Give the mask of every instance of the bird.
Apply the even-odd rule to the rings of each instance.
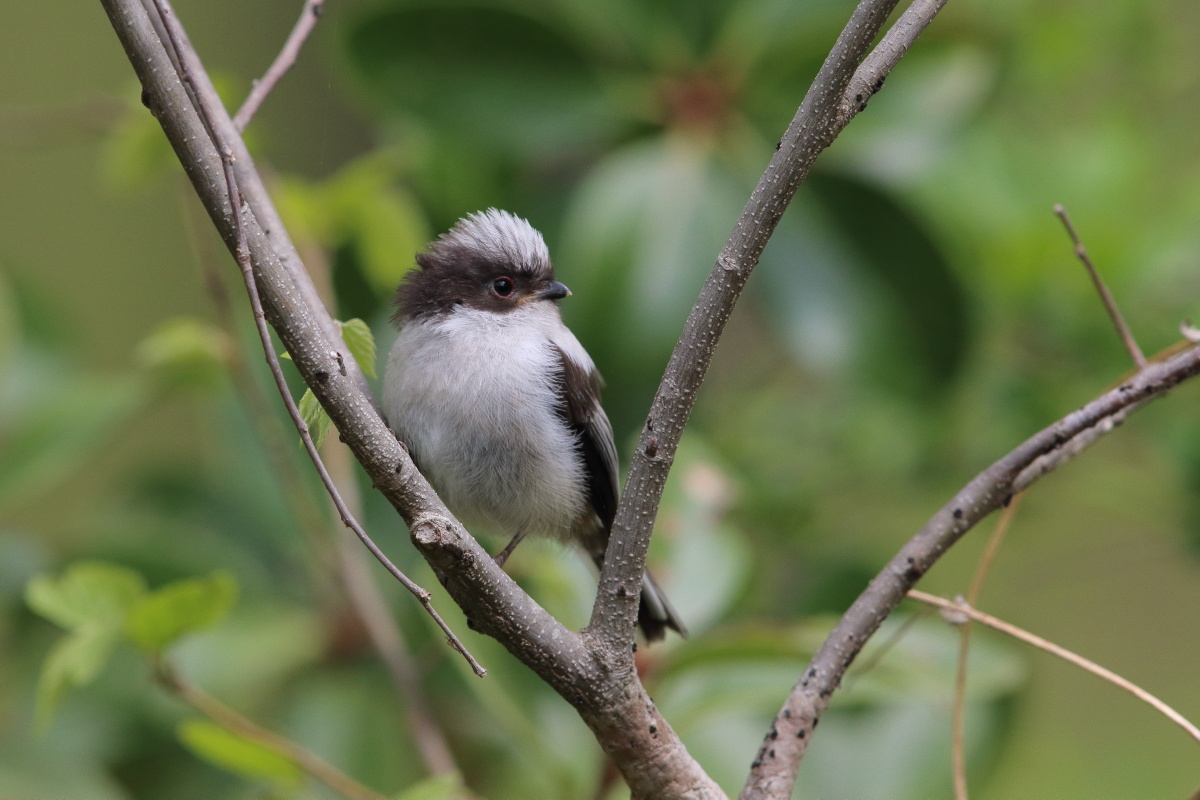
[[[494,559],[501,567],[526,535],[548,537],[577,545],[602,569],[619,496],[618,458],[611,424],[600,403],[602,379],[590,356],[562,320],[557,302],[572,294],[556,277],[543,236],[526,220],[506,211],[491,208],[465,216],[415,256],[415,265],[398,285],[392,320],[399,330],[388,356],[382,386],[382,410],[389,425],[450,511],[466,526],[512,537]],[[643,576],[638,623],[647,641],[662,640],[669,628],[686,637],[686,627],[648,570]]]

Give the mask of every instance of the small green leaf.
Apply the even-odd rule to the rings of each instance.
[[[145,585],[140,573],[111,563],[85,561],[70,565],[59,580],[43,575],[33,578],[27,586],[25,597],[30,609],[71,632],[55,644],[43,665],[37,690],[36,713],[39,726],[46,726],[66,689],[83,685],[93,680],[108,660],[130,610],[145,593]]]
[[[138,357],[142,364],[151,370],[157,378],[172,387],[206,387],[219,383],[225,375],[225,369],[232,347],[224,332],[195,318],[181,317],[164,321],[138,345]]]
[[[107,662],[119,637],[119,630],[97,624],[87,624],[60,638],[47,657],[39,677],[36,700],[36,717],[38,727],[44,730],[67,689],[85,685],[94,679]]]
[[[372,333],[369,327],[362,319],[355,318],[339,323],[343,337],[354,358],[364,373],[369,377],[373,378],[377,377],[376,366],[376,344]]]
[[[300,785],[303,775],[301,770],[292,759],[276,750],[233,733],[218,725],[205,719],[184,720],[177,728],[178,739],[197,757],[215,766],[251,780],[265,780],[281,788],[294,789]]]
[[[126,627],[126,632],[136,645],[146,651],[156,653],[163,651],[183,635],[212,626],[222,618],[233,605],[237,592],[237,585],[233,577],[225,572],[215,572],[208,577],[187,579],[168,584],[141,599],[131,610]]]
[[[320,448],[332,423],[331,419],[317,400],[311,389],[307,389],[298,405],[298,409],[303,419],[308,426],[311,436],[316,447]]]
[[[398,282],[414,265],[414,255],[430,238],[424,217],[416,200],[399,185],[394,157],[385,152],[359,159],[343,168],[326,186],[324,210],[333,240],[325,244],[351,243],[356,251],[364,277],[378,298],[390,297]]]
[[[146,588],[142,576],[134,570],[115,564],[95,561],[81,561],[70,565],[58,580],[46,575],[35,576],[28,584],[25,595],[26,602],[33,611],[67,630],[75,630],[89,624],[118,631],[124,623],[130,608],[144,595]]]

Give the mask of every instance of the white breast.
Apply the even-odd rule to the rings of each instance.
[[[558,392],[551,369],[558,362],[552,341],[573,359],[592,367],[587,354],[561,322],[556,307],[549,303],[535,302],[504,315],[460,307],[446,316],[411,322],[404,327],[391,350],[384,379],[383,408],[389,422],[447,505],[469,527],[477,526],[509,536],[520,532],[565,537],[587,508],[583,470],[574,435],[557,414]]]

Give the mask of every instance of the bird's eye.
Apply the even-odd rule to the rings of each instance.
[[[509,298],[513,293],[515,289],[514,281],[507,277],[501,277],[494,280],[491,285],[493,293],[498,297],[503,298]]]

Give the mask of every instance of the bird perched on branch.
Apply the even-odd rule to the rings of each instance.
[[[417,269],[411,270],[398,288],[394,318],[400,331],[389,356],[383,383],[383,409],[387,420],[443,501],[465,524],[513,537],[495,559],[501,566],[525,535],[541,535],[576,543],[602,568],[618,498],[618,463],[611,425],[600,403],[601,379],[589,355],[562,321],[556,302],[571,293],[555,276],[543,236],[526,221],[504,211],[491,209],[467,216],[416,256]],[[668,627],[684,635],[685,629],[663,592],[647,572],[643,578],[638,622],[648,640],[662,639]]]

